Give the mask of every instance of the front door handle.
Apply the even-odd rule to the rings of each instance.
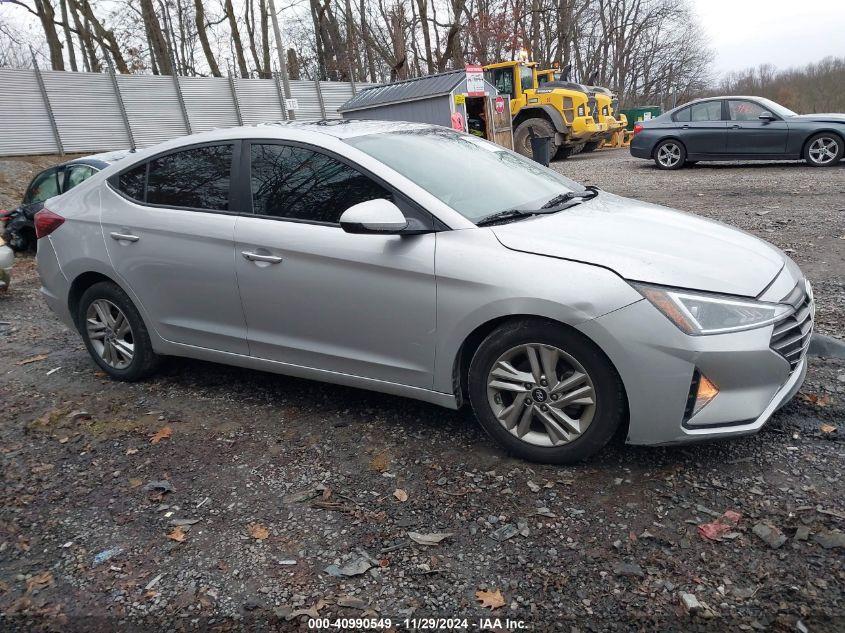
[[[732,126],[732,129],[741,129],[742,126],[737,124],[736,124]]]
[[[122,241],[135,242],[139,241],[140,237],[135,235],[129,234],[125,234],[117,232],[111,232],[110,234],[111,238],[118,241]]]
[[[250,261],[265,262],[273,264],[277,264],[283,261],[282,257],[261,254],[247,251],[243,251],[242,256],[246,259]]]
[[[685,125],[682,126],[682,129],[689,129],[690,126],[685,124]]]

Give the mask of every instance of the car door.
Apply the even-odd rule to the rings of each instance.
[[[234,225],[237,209],[230,203],[233,157],[239,154],[239,145],[231,143],[214,143],[186,148],[160,155],[111,177],[108,187],[101,188],[101,222],[108,253],[115,271],[139,299],[158,334],[168,341],[199,347],[247,355],[246,327],[234,273]]]
[[[433,384],[436,314],[436,290],[434,272],[435,233],[406,236],[346,234],[337,223],[342,212],[354,204],[375,198],[391,198],[407,215],[418,212],[409,201],[342,158],[308,146],[261,141],[250,145],[251,173],[246,194],[251,200],[255,215],[238,217],[235,228],[237,278],[247,322],[251,354],[259,358],[429,389]]]
[[[772,113],[761,104],[750,100],[731,99],[727,101],[729,118],[727,149],[729,154],[744,155],[762,154],[767,155],[778,155],[786,152],[787,142],[789,131],[787,123]],[[771,114],[774,120],[762,120],[758,118],[765,113]]]
[[[727,122],[723,120],[721,99],[694,103],[674,114],[675,127],[686,148],[688,155],[702,156],[724,154],[727,140]]]

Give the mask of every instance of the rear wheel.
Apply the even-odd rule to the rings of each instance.
[[[826,167],[836,165],[842,159],[845,148],[845,140],[832,133],[821,133],[815,135],[808,140],[804,152],[804,158],[809,165],[817,167]]]
[[[595,151],[601,145],[602,141],[594,141],[585,143],[582,152],[587,153]]]
[[[668,170],[673,170],[682,168],[686,158],[686,151],[683,145],[679,141],[672,139],[662,141],[654,148],[654,161],[658,168]]]
[[[550,122],[540,118],[532,118],[526,120],[519,124],[514,132],[514,150],[530,159],[533,155],[531,144],[531,131],[538,137],[551,137],[553,140],[555,136],[555,130]]]
[[[520,321],[505,325],[492,332],[480,345],[470,364],[468,380],[469,398],[477,418],[487,433],[514,455],[531,461],[561,464],[577,462],[597,453],[611,438],[624,416],[624,397],[620,379],[609,361],[594,344],[578,333],[558,324],[540,321]]]
[[[159,358],[153,350],[148,332],[138,311],[126,293],[113,282],[101,282],[93,285],[84,292],[80,300],[77,316],[77,320],[86,346],[95,363],[112,378],[125,381],[136,381],[151,375],[159,363]]]

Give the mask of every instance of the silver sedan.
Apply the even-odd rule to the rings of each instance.
[[[95,363],[116,380],[138,380],[151,374],[163,355],[185,356],[402,395],[453,408],[470,405],[483,428],[513,454],[531,460],[566,464],[599,451],[621,426],[633,444],[665,444],[754,433],[799,389],[806,371],[805,353],[813,326],[813,293],[798,267],[779,249],[731,227],[581,185],[497,145],[443,128],[413,124],[344,121],[239,127],[182,138],[137,153],[105,169],[65,195],[49,200],[36,219],[39,267],[46,301],[67,325],[80,333]]]

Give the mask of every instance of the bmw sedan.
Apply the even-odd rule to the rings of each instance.
[[[845,114],[812,114],[800,115],[770,100],[757,97],[736,96],[702,99],[681,106],[648,121],[637,122],[630,148],[631,155],[638,158],[652,159],[659,169],[678,169],[698,161],[767,160],[805,160],[809,166],[826,167],[837,165],[845,153]]]
[[[338,121],[232,128],[182,138],[140,152],[99,172],[37,213],[38,263],[45,300],[67,325],[80,333],[95,364],[115,379],[132,381],[152,374],[163,355],[184,356],[401,395],[454,409],[468,404],[487,433],[518,457],[544,462],[569,463],[598,452],[621,427],[633,444],[668,444],[754,433],[800,388],[806,371],[805,353],[813,325],[813,294],[799,268],[776,247],[725,225],[585,187],[508,150],[475,137],[436,126],[368,121]]]

